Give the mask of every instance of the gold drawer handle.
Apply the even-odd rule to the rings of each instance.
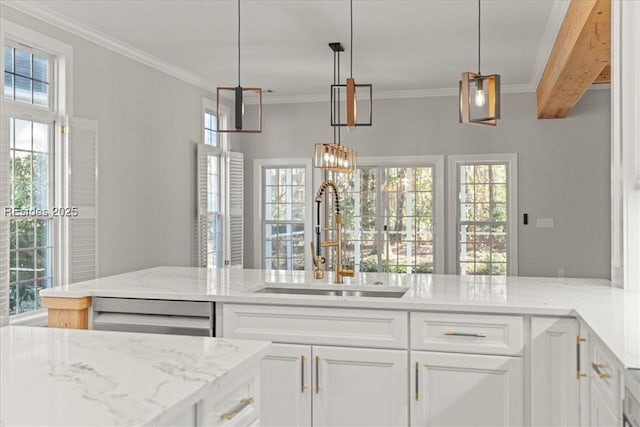
[[[610,375],[604,372],[602,372],[602,368],[604,368],[604,364],[600,364],[592,363],[592,367],[598,378],[603,379],[610,378]]]
[[[248,397],[250,398],[245,398],[241,399],[239,404],[230,411],[221,414],[219,418],[226,420],[230,420],[232,419],[239,413],[249,405],[253,403],[254,402],[254,398],[252,397]]]
[[[482,338],[486,338],[486,334],[481,332],[475,333],[461,333],[450,331],[446,331],[443,335],[450,336],[456,336],[469,337]]]

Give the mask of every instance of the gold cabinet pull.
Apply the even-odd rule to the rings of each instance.
[[[239,413],[248,406],[254,402],[254,397],[247,397],[249,398],[244,398],[240,400],[239,404],[238,404],[230,411],[221,414],[219,418],[226,420],[231,420]]]
[[[586,373],[582,372],[581,367],[581,343],[586,341],[586,339],[579,336],[577,336],[576,343],[576,377],[578,380],[583,377],[585,377],[588,375]]]
[[[595,373],[598,378],[603,379],[610,378],[610,375],[602,371],[602,368],[604,368],[603,364],[592,363],[592,367]]]
[[[473,337],[480,338],[486,338],[486,334],[481,332],[475,333],[461,333],[450,331],[446,331],[443,335],[450,336]]]
[[[305,361],[306,359],[304,355],[302,355],[301,358],[301,393],[304,393],[306,388],[305,381]]]
[[[316,394],[319,394],[320,390],[319,379],[319,366],[320,360],[319,356],[316,356],[315,359],[315,377],[316,375],[315,390]]]
[[[419,401],[419,362],[416,362],[415,365],[415,400],[418,401]]]

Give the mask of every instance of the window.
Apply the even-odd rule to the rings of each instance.
[[[305,188],[306,172],[304,167],[267,167],[263,169],[264,175],[264,209],[264,261],[265,269],[293,270],[305,270],[305,201],[306,193]]]
[[[9,279],[0,283],[0,325],[7,322],[9,315],[14,316],[13,321],[41,308],[38,290],[66,283],[73,275],[73,256],[80,257],[84,255],[82,248],[73,246],[75,237],[70,234],[72,229],[79,235],[78,222],[64,220],[52,213],[55,209],[70,208],[59,203],[64,200],[74,203],[77,198],[68,186],[77,177],[83,177],[82,170],[76,169],[72,178],[66,174],[71,164],[68,141],[72,134],[68,132],[64,138],[60,133],[60,124],[67,114],[71,114],[71,102],[67,97],[71,85],[72,47],[3,19],[1,19],[0,42],[3,73],[1,107],[3,115],[0,125],[3,137],[0,143],[0,182],[7,182],[8,186],[0,186],[0,200],[3,210],[0,220],[0,245],[6,252],[0,255],[0,277]],[[74,135],[74,143],[80,144],[80,135]],[[89,265],[88,257],[82,259],[82,266]],[[70,128],[75,126],[75,121],[69,117]]]
[[[12,210],[10,222],[10,263],[9,267],[10,279],[10,315],[18,314],[40,308],[40,301],[37,296],[40,289],[51,287],[54,281],[52,266],[54,246],[52,237],[54,218],[39,215],[38,211],[48,210],[52,204],[52,174],[51,125],[32,121],[10,118],[9,142],[10,146],[10,206]]]
[[[515,156],[507,155],[493,156],[451,156],[450,161],[450,187],[454,186],[451,199],[456,203],[453,209],[455,213],[455,242],[450,243],[455,251],[454,261],[456,265],[452,272],[464,275],[499,275],[516,274],[517,260],[515,254],[516,245],[514,235],[516,217],[515,202],[515,166]]]
[[[436,244],[442,234],[442,179],[438,177],[442,172],[442,157],[425,157],[408,159],[400,158],[384,160],[385,165],[366,165],[383,162],[375,159],[360,159],[361,166],[352,174],[329,174],[329,178],[336,182],[340,190],[342,201],[342,211],[344,262],[348,266],[353,265],[357,272],[431,273],[443,267],[442,244]],[[328,228],[333,224],[332,206],[328,211]],[[327,254],[333,263],[333,254]]]
[[[41,213],[54,206],[54,168],[53,131],[55,127],[55,112],[45,112],[38,107],[50,107],[50,74],[53,58],[5,43],[4,50],[4,99],[30,105],[15,111],[9,106],[9,140],[5,142],[9,144],[10,205],[9,222],[9,314],[14,315],[41,309],[39,290],[53,286],[55,282],[53,262],[57,246],[52,238],[57,219],[45,216]]]
[[[218,147],[217,129],[216,128],[217,124],[217,120],[215,115],[211,112],[205,111],[204,116],[204,144]]]
[[[307,243],[311,241],[311,219],[309,203],[312,198],[311,173],[311,159],[256,159],[254,163],[255,188],[261,191],[256,200],[256,211],[260,213],[254,229],[259,231],[261,238],[261,245],[254,250],[255,263],[258,267],[275,270],[303,270],[310,267],[310,250]]]
[[[4,89],[5,97],[9,99],[47,107],[49,106],[49,95],[51,60],[49,56],[32,52],[21,48],[18,49],[11,45],[5,43],[4,52]]]
[[[216,128],[217,119],[215,115],[205,109],[203,117],[203,143],[198,146],[199,190],[199,216],[205,224],[200,224],[204,234],[203,239],[204,253],[199,265],[205,267],[221,268],[223,264],[223,196],[222,192],[223,184],[222,170],[224,153],[221,146]]]

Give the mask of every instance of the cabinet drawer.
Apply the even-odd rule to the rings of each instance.
[[[590,355],[589,364],[587,368],[589,370],[592,384],[597,388],[613,413],[618,414],[622,414],[622,379],[623,371],[616,358],[610,353],[592,332],[590,335]]]
[[[515,316],[435,313],[429,313],[411,312],[411,348],[416,350],[505,355],[521,355],[523,344],[523,318]]]
[[[203,404],[204,421],[203,425],[208,427],[229,426],[249,426],[257,420],[259,420],[259,378],[255,376],[238,384],[213,390],[211,396],[204,399]]]
[[[356,347],[392,348],[406,349],[408,345],[407,320],[408,313],[397,311],[347,309],[254,305],[224,304],[222,308],[223,314],[223,336],[227,338],[254,339],[268,340],[280,343],[342,345]]]

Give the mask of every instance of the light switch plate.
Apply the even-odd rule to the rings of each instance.
[[[536,221],[536,227],[539,228],[553,228],[554,226],[554,222],[553,218],[537,218]]]

